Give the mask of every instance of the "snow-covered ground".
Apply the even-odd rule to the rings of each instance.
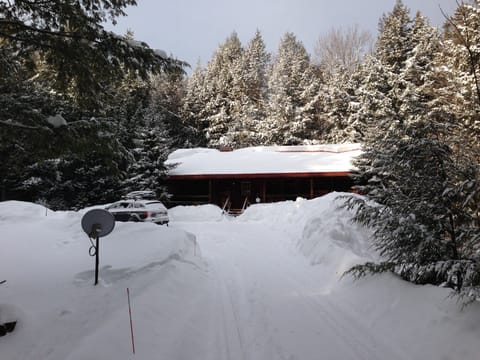
[[[340,275],[353,264],[378,258],[369,246],[369,232],[349,222],[349,214],[335,207],[334,193],[317,199],[253,205],[241,216],[235,218],[225,217],[216,206],[177,207],[170,210],[171,223],[168,227],[145,223],[117,223],[112,234],[100,239],[100,285],[94,286],[94,259],[88,255],[89,241],[80,226],[81,217],[88,209],[78,212],[52,212],[39,205],[19,202],[0,202],[0,280],[8,280],[0,288],[0,323],[17,319],[18,325],[14,332],[0,338],[0,360],[176,359],[241,360],[279,359],[298,360],[319,359],[360,360],[389,359],[476,360],[480,358],[480,304],[475,304],[462,310],[448,290],[431,286],[415,286],[388,274],[354,280]],[[127,287],[131,296],[135,352],[133,356],[127,298]]]

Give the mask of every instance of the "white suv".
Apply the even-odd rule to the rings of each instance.
[[[116,221],[150,222],[158,224],[168,224],[169,220],[167,208],[159,201],[155,200],[147,200],[143,199],[139,200],[133,199],[127,199],[118,201],[106,207],[106,210],[110,212],[114,217]]]

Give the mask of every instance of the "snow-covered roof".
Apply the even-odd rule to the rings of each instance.
[[[177,150],[170,154],[166,163],[178,165],[169,171],[169,176],[218,175],[255,174],[309,173],[325,173],[348,172],[352,169],[352,159],[360,154],[360,144],[327,144],[325,145],[293,146],[264,146],[244,148],[231,151],[222,151],[214,149],[198,148]]]

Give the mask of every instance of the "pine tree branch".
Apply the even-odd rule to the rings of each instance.
[[[49,44],[44,42],[34,41],[31,38],[25,39],[20,38],[10,34],[5,33],[0,31],[0,38],[7,38],[16,42],[22,42],[27,41],[31,44],[35,44],[36,46],[53,50],[55,49],[55,47]]]
[[[21,124],[10,119],[8,120],[0,120],[0,125],[3,126],[20,128],[26,130],[35,130],[46,129],[45,127],[37,126],[32,126]]]
[[[4,19],[0,19],[0,27],[6,27],[11,26],[31,31],[38,33],[50,35],[55,36],[72,38],[77,39],[82,39],[82,36],[78,36],[76,32],[53,31],[45,29],[38,28],[31,26],[27,25],[19,20],[12,21]],[[8,35],[6,34],[2,32],[3,35]],[[14,36],[13,34],[9,36]]]
[[[475,84],[476,87],[477,99],[478,104],[480,105],[480,85],[477,72],[476,65],[477,65],[474,59],[474,55],[470,45],[472,45],[471,40],[469,36],[468,27],[466,27],[467,31],[464,37],[462,33],[455,22],[440,8],[442,14],[450,25],[452,26],[462,42],[466,49],[468,53],[469,63],[470,61],[470,67]],[[464,10],[463,8],[461,14],[464,24],[467,24],[467,19],[466,19]],[[456,2],[459,8],[464,3],[460,4],[457,0]]]

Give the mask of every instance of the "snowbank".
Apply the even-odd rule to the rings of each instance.
[[[321,265],[323,273],[328,273],[332,280],[340,278],[344,272],[354,265],[368,261],[375,261],[378,257],[371,247],[369,230],[351,222],[352,214],[348,211],[339,207],[345,202],[339,197],[347,194],[334,192],[312,200],[299,198],[295,201],[291,201],[269,204],[256,204],[250,207],[239,217],[239,221],[251,221],[262,222],[267,226],[287,232],[298,250],[309,260],[312,265]]]
[[[177,206],[169,209],[169,216],[170,220],[175,222],[182,221],[196,222],[215,221],[220,221],[225,219],[222,209],[215,205],[207,204],[206,205],[186,206]]]
[[[51,211],[40,205],[14,201],[0,202],[0,280],[7,280],[0,288],[0,323],[14,319],[18,321],[15,331],[0,339],[0,359],[10,360],[49,359],[66,359],[68,354],[89,334],[107,324],[117,324],[123,321],[126,298],[125,289],[130,286],[135,297],[142,295],[163,276],[175,274],[185,264],[193,264],[198,267],[204,266],[200,259],[201,255],[194,236],[181,230],[148,223],[117,223],[112,233],[100,239],[100,258],[99,285],[93,287],[95,266],[94,257],[89,256],[90,240],[81,228],[81,218],[86,211]],[[130,353],[127,326],[124,330],[116,338],[123,343],[120,352]],[[85,347],[78,357],[86,360],[85,354],[94,355]],[[106,358],[99,352],[93,358]]]
[[[332,193],[313,200],[300,199],[274,204],[259,204],[249,207],[237,221],[259,223],[287,234],[295,250],[299,251],[317,270],[317,292],[325,302],[344,311],[337,321],[341,318],[347,323],[352,335],[365,331],[360,328],[355,329],[355,323],[360,323],[369,330],[372,343],[380,340],[396,356],[385,358],[412,359],[479,359],[480,347],[477,340],[480,335],[480,304],[476,303],[462,310],[461,305],[452,295],[451,290],[429,285],[422,286],[409,283],[392,274],[387,273],[371,276],[356,280],[350,277],[342,277],[343,273],[356,264],[379,260],[379,255],[371,248],[371,234],[369,230],[351,222],[352,213],[338,207],[345,201],[337,198],[342,193]]]
[[[30,277],[28,265],[39,266],[45,261],[50,263],[58,261],[60,266],[68,256],[69,270],[68,275],[63,272],[55,275],[61,277],[72,276],[72,280],[87,279],[91,274],[92,260],[88,255],[88,251],[91,244],[88,237],[81,228],[81,219],[85,211],[74,212],[70,211],[52,211],[40,205],[14,201],[0,202],[0,224],[2,236],[0,244],[11,255],[1,259],[0,266],[2,277],[15,280],[23,276]],[[101,265],[104,270],[101,274],[102,282],[108,283],[118,276],[117,269],[124,268],[123,277],[148,265],[174,258],[180,259],[188,256],[193,250],[195,239],[189,234],[151,223],[121,223],[117,222],[113,232],[107,236],[100,239],[101,259]],[[24,272],[18,273],[18,265],[26,266]]]

